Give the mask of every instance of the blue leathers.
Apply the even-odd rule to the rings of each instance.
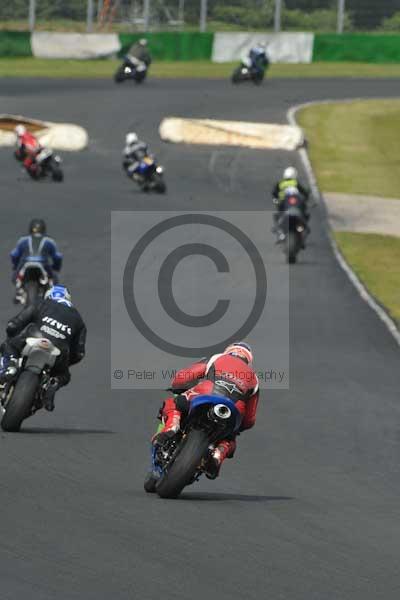
[[[249,54],[249,58],[252,64],[252,68],[259,72],[264,71],[269,64],[269,61],[266,52],[265,47],[261,45],[257,45],[250,50]]]
[[[50,278],[54,278],[54,271],[59,272],[62,265],[63,256],[58,250],[55,241],[51,238],[44,235],[28,235],[19,239],[15,248],[11,251],[10,256],[14,273],[14,277],[22,267],[28,260],[34,262],[41,262],[46,270]]]

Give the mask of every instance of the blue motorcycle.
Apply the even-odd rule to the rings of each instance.
[[[238,432],[242,421],[241,415],[233,402],[228,397],[213,395],[203,395],[196,398],[191,402],[188,414],[182,420],[180,431],[170,440],[166,442],[161,446],[152,447],[152,468],[145,481],[144,488],[147,493],[156,493],[163,498],[177,498],[185,487],[197,481],[207,470],[207,463],[216,444],[221,440]]]
[[[160,193],[166,193],[166,184],[164,180],[164,170],[162,166],[158,165],[153,156],[144,156],[132,173],[132,167],[128,164],[124,167],[129,177],[136,181],[142,190],[146,192],[149,191],[154,191]]]

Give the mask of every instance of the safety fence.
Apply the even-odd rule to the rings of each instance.
[[[202,31],[309,31],[314,33],[371,31],[378,32],[400,32],[400,0],[228,0],[143,0],[1,0],[0,5],[0,24],[2,29],[17,30],[23,29],[53,31],[93,32],[99,33],[172,30],[170,31],[198,28]]]
[[[101,34],[41,32],[14,32],[2,31],[0,35],[0,57],[16,57],[33,56],[43,58],[104,58],[112,56],[121,56],[126,53],[131,45],[144,35],[148,39],[150,51],[156,61],[184,61],[211,60],[215,62],[229,62],[239,60],[256,42],[265,42],[271,62],[307,63],[324,61],[337,62],[344,61],[386,63],[400,62],[400,34],[349,34],[275,33],[221,32],[216,33],[178,32]]]

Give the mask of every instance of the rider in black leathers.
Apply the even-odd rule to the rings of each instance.
[[[9,321],[6,328],[7,338],[0,347],[2,357],[0,363],[0,383],[7,380],[8,369],[15,364],[25,345],[26,337],[41,337],[49,339],[61,352],[56,361],[51,373],[51,381],[46,393],[45,408],[50,411],[54,409],[54,397],[57,390],[70,382],[69,366],[79,363],[85,357],[86,327],[78,310],[72,305],[69,292],[63,285],[56,285],[46,293],[45,299],[34,305],[30,305]]]
[[[142,38],[137,42],[132,45],[129,50],[127,56],[132,56],[137,59],[144,63],[148,68],[152,62],[152,58],[149,51],[148,47],[148,43],[146,39]]]

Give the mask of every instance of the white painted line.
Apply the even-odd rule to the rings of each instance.
[[[377,315],[391,333],[400,347],[400,332],[395,322],[388,313],[374,298],[363,284],[347,262],[338,247],[332,235],[328,220],[326,222],[331,246],[334,254],[340,266],[347,275],[361,297]],[[300,148],[299,153],[309,180],[311,189],[317,201],[321,200],[327,214],[327,208],[323,196],[319,191],[316,178],[307,152],[305,148]],[[338,102],[334,100],[326,100],[321,102],[315,101],[302,104],[290,108],[287,114],[288,121],[292,126],[297,126],[296,113],[300,110],[309,106]],[[362,99],[357,98],[353,100],[347,99],[345,102],[357,101]]]

